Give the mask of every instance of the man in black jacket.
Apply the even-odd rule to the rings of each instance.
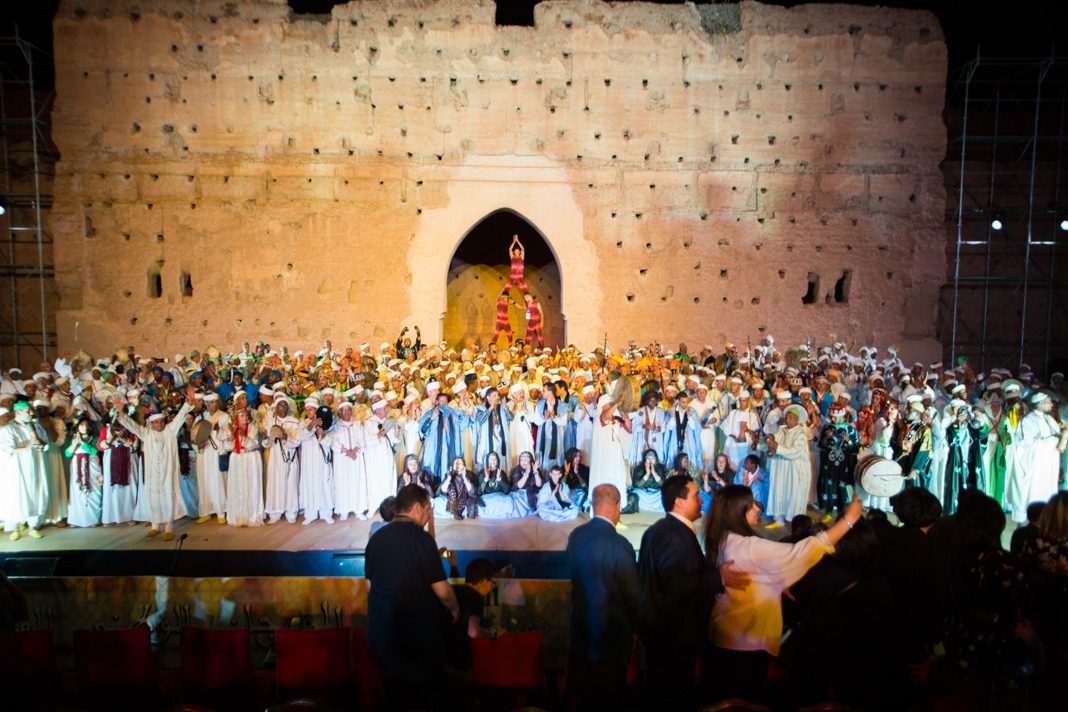
[[[709,620],[715,596],[725,590],[724,585],[744,589],[749,583],[749,576],[732,568],[733,561],[727,562],[718,569],[706,569],[704,556],[697,538],[695,522],[701,515],[698,488],[687,475],[676,475],[666,479],[661,489],[663,506],[667,515],[650,527],[642,538],[639,565],[640,575],[643,583],[645,612],[642,635],[646,650],[647,674],[643,710],[684,710],[694,707],[694,677],[696,662],[707,644]]]
[[[626,671],[631,658],[633,639],[639,627],[642,591],[633,546],[614,529],[619,520],[621,504],[618,487],[606,484],[597,486],[592,493],[593,520],[571,531],[568,541],[567,552],[572,586],[569,631],[570,673],[579,698],[580,709],[613,711],[625,709]]]

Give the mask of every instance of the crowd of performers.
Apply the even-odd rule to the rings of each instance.
[[[169,538],[174,521],[185,516],[237,526],[322,521],[369,518],[399,487],[414,482],[428,489],[438,516],[569,520],[578,516],[592,487],[606,482],[618,486],[626,513],[662,510],[658,488],[671,473],[692,476],[706,502],[725,484],[749,485],[774,527],[812,507],[829,515],[842,510],[855,489],[869,508],[887,509],[884,499],[866,494],[853,477],[858,457],[871,453],[900,462],[908,486],[926,487],[951,514],[963,489],[978,488],[1000,502],[1016,522],[1025,522],[1027,505],[1056,493],[1066,448],[1059,408],[1068,401],[1062,374],[1042,385],[1025,365],[1015,377],[1002,368],[976,375],[965,360],[950,370],[939,363],[907,365],[868,346],[851,355],[842,343],[777,351],[771,336],[752,349],[702,347],[660,353],[659,346],[595,351],[535,349],[521,341],[507,349],[449,350],[447,344],[425,346],[417,327],[392,342],[336,349],[327,341],[317,355],[244,343],[241,352],[224,356],[212,347],[163,363],[122,350],[108,359],[62,358],[26,379],[17,367],[3,372],[0,384],[0,516],[10,537],[41,536],[42,525],[86,527],[141,522]],[[628,408],[620,386],[630,387],[633,405]]]

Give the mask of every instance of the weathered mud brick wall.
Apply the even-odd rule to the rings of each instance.
[[[838,5],[809,5],[786,9],[749,2],[722,7],[556,0],[536,7],[536,27],[497,27],[490,0],[353,1],[325,16],[295,16],[281,0],[218,2],[63,0],[54,22],[58,95],[54,134],[61,151],[52,221],[63,302],[57,323],[62,347],[73,347],[73,324],[80,321],[83,346],[103,354],[121,342],[163,354],[212,342],[225,350],[247,339],[307,346],[325,337],[348,343],[390,336],[403,323],[442,328],[450,258],[463,233],[491,211],[510,207],[539,228],[557,256],[567,340],[591,348],[603,340],[740,341],[767,331],[784,343],[838,338],[930,354],[937,290],[944,277],[943,194],[945,43],[932,13]]]

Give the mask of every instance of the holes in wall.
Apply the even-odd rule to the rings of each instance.
[[[819,284],[820,278],[818,274],[810,272],[808,274],[808,282],[807,291],[802,300],[802,304],[815,304],[819,291]]]
[[[632,293],[628,293],[626,296],[627,301],[629,302],[633,302],[635,297],[636,296]]]
[[[729,270],[727,269],[721,269],[719,275],[721,279],[728,279],[729,275]]]
[[[842,277],[837,280],[834,290],[834,301],[837,303],[848,303],[851,283],[852,270],[846,268],[843,272]]]
[[[162,281],[160,273],[158,269],[150,269],[147,274],[147,296],[156,300],[162,296]]]
[[[781,280],[784,280],[786,277],[786,270],[778,270],[778,275]]]
[[[762,298],[758,297],[753,297],[751,300],[751,304],[754,305],[759,305]]]
[[[183,271],[180,280],[180,285],[181,293],[183,298],[191,298],[193,295],[193,288],[190,273]]]

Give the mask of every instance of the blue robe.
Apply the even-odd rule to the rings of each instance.
[[[565,434],[565,448],[569,449],[577,447],[577,425],[574,418],[569,417],[567,423]],[[571,394],[565,400],[569,410],[572,414],[578,408],[581,402],[578,396]]]
[[[434,475],[438,482],[443,481],[455,458],[464,456],[461,433],[471,425],[472,419],[461,411],[447,406],[434,407],[419,420],[419,431],[423,444],[420,463],[422,467]]]
[[[568,424],[571,420],[569,407],[564,401],[556,400],[555,415],[546,413],[546,399],[538,400],[532,422],[538,425],[538,430],[534,456],[543,472],[547,472],[554,465],[563,466],[564,458],[567,449],[565,435]]]
[[[687,417],[684,434],[682,450],[688,457],[691,464],[700,469],[703,465],[703,449],[701,443],[701,426],[700,419],[692,408],[687,408]],[[666,414],[665,450],[663,460],[668,466],[672,466],[680,450],[678,432],[676,425],[676,412],[674,408]]]
[[[642,461],[646,450],[653,449],[661,462],[667,462],[665,454],[665,436],[666,412],[656,405],[648,415],[651,425],[659,430],[652,430],[646,431],[644,427],[647,414],[647,408],[640,408],[630,414],[633,435],[630,461],[633,465]]]
[[[560,522],[572,520],[578,517],[581,510],[579,505],[570,499],[570,489],[566,484],[562,484],[560,490],[560,499],[568,503],[565,507],[553,493],[553,486],[551,482],[544,482],[538,494],[538,500],[537,515],[546,522]]]
[[[761,504],[766,513],[769,491],[769,474],[762,468],[758,468],[756,474],[756,479],[750,486],[754,496],[754,500]],[[748,473],[744,468],[739,468],[735,475],[734,484],[745,486]]]
[[[488,455],[492,452],[498,454],[502,462],[507,463],[511,461],[509,426],[515,416],[504,406],[503,402],[498,402],[496,408],[498,421],[501,429],[497,432],[491,432],[491,416],[492,410],[486,403],[476,406],[472,427],[474,431],[472,435],[474,454],[475,468],[480,470],[486,467]]]

